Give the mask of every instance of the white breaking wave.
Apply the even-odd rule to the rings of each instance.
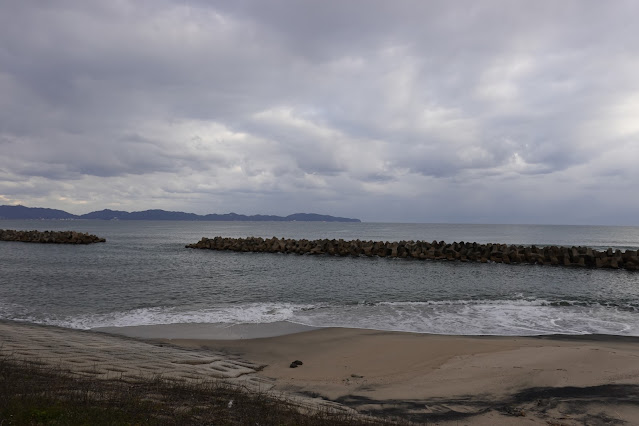
[[[0,312],[4,318],[83,329],[163,324],[192,323],[255,324],[285,321],[316,327],[344,327],[437,334],[462,335],[510,335],[515,336],[553,334],[603,334],[639,336],[639,316],[635,310],[573,301],[552,302],[538,299],[514,299],[510,300],[453,300],[447,301],[362,303],[346,305],[324,304],[265,303],[249,303],[197,309],[182,309],[171,307],[153,307],[101,314],[86,314],[61,318],[39,317],[21,310],[18,316],[14,306],[5,306]]]
[[[360,304],[340,308],[339,312],[329,309],[316,312],[304,312],[297,315],[297,320],[305,325],[324,326],[342,326],[383,330],[417,332],[437,334],[468,335],[530,335],[553,334],[594,334],[639,335],[639,318],[634,310],[628,310],[596,304],[585,306],[579,302],[566,302],[560,305],[543,300],[468,300],[421,302],[384,302],[373,304]]]
[[[104,314],[91,314],[62,319],[49,319],[46,323],[71,328],[88,329],[102,327],[116,327],[165,324],[192,323],[226,323],[230,324],[243,323],[270,323],[289,320],[294,316],[295,312],[318,307],[318,305],[278,303],[252,303],[248,304],[233,305],[195,310],[182,310],[171,307],[161,307],[143,308],[122,312],[115,312]]]

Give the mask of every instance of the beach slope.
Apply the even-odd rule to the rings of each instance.
[[[569,425],[592,424],[637,424],[639,420],[639,339],[609,336],[491,337],[446,336],[340,328],[310,329],[287,326],[282,329],[293,334],[279,335],[272,324],[264,329],[270,337],[259,337],[259,327],[211,327],[182,325],[124,328],[120,331],[137,338],[35,325],[0,321],[0,356],[29,360],[64,368],[87,377],[98,379],[134,380],[144,377],[189,380],[220,379],[246,387],[298,399],[303,406],[385,416],[395,416],[421,423],[465,425],[520,424]],[[297,359],[303,363],[292,369],[290,364]]]
[[[275,337],[239,340],[170,339],[172,343],[188,347],[211,348],[266,366],[259,374],[274,380],[274,388],[283,391],[322,397],[370,414],[398,416],[422,423],[435,424],[612,424],[636,424],[639,420],[639,339],[610,336],[489,337],[444,336],[355,329],[327,328]],[[291,361],[299,360],[304,363],[295,369],[290,367]]]

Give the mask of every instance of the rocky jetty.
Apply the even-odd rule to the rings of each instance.
[[[511,264],[530,264],[595,268],[621,268],[634,271],[639,270],[639,254],[637,250],[614,250],[610,248],[604,251],[600,251],[587,247],[576,247],[548,246],[544,247],[497,244],[484,244],[463,242],[446,243],[442,241],[438,242],[410,241],[393,242],[325,239],[317,240],[273,238],[267,239],[258,237],[238,238],[227,238],[219,236],[211,239],[203,237],[199,242],[185,246],[189,248],[233,251],[244,252],[291,253],[302,255],[365,256],[373,257],[407,258],[425,260],[442,260],[468,262],[491,262]]]
[[[105,242],[105,239],[86,233],[81,233],[73,231],[28,231],[8,230],[0,229],[0,241],[13,241],[39,243],[70,244],[87,244]]]

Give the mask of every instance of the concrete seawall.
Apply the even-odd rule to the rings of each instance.
[[[105,239],[86,233],[80,233],[73,231],[28,231],[6,230],[0,229],[0,241],[12,241],[38,243],[67,244],[87,244],[105,242]]]
[[[323,239],[319,240],[264,238],[257,237],[239,238],[227,238],[219,236],[211,239],[203,237],[199,242],[185,246],[189,248],[233,251],[242,252],[291,253],[302,255],[364,256],[373,257],[408,258],[426,260],[443,260],[467,262],[493,262],[511,264],[521,263],[558,266],[623,269],[635,271],[639,270],[639,254],[637,250],[628,250],[624,251],[611,249],[600,251],[585,247],[575,247],[549,246],[545,247],[508,245],[504,244],[485,244],[461,242],[448,243],[434,241],[430,243],[422,241],[379,242],[354,240],[349,241]]]

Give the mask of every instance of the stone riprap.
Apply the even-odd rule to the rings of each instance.
[[[267,239],[258,237],[238,238],[227,238],[219,236],[211,239],[203,237],[199,242],[185,246],[189,248],[244,252],[290,253],[310,255],[358,256],[420,259],[425,260],[443,260],[467,262],[491,262],[511,264],[530,264],[600,268],[625,269],[635,271],[639,270],[639,254],[637,250],[628,250],[624,251],[609,249],[601,251],[586,247],[576,247],[548,246],[544,247],[498,244],[484,244],[463,242],[446,243],[442,241],[438,242],[410,241],[393,242],[325,239],[317,240],[273,238]]]
[[[39,243],[70,244],[90,244],[94,243],[105,242],[105,239],[86,233],[81,233],[73,231],[30,231],[8,230],[0,229],[0,241],[13,241]]]

